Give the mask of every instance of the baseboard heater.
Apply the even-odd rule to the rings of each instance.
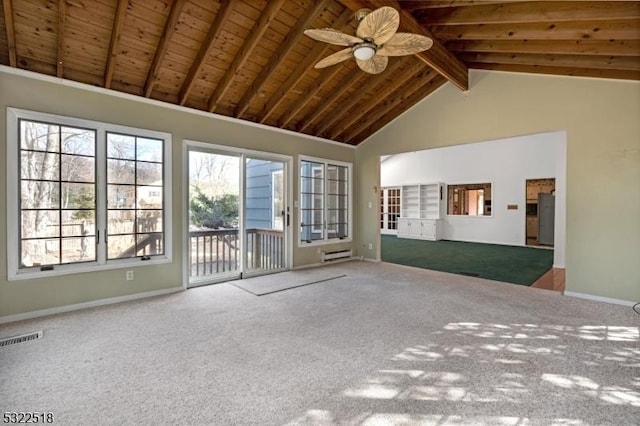
[[[352,250],[348,249],[344,249],[346,250],[338,250],[334,251],[322,252],[322,256],[321,261],[323,262],[334,261],[334,260],[350,258],[352,255]]]

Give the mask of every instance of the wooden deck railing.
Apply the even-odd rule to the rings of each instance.
[[[148,256],[163,253],[163,235],[160,233],[152,233],[154,234],[149,234],[135,244],[128,248],[118,255],[118,258],[128,258],[136,256]]]
[[[247,229],[247,268],[251,270],[273,270],[283,268],[285,264],[283,237],[283,231],[259,228]]]
[[[226,272],[231,272],[239,270],[239,261],[240,257],[238,237],[239,233],[237,229],[206,230],[190,231],[190,250],[189,254],[190,268],[190,276],[203,276]],[[269,229],[253,228],[247,230],[247,270],[270,270],[279,269],[285,266],[283,232]]]
[[[234,229],[214,229],[208,230],[190,231],[190,245],[189,249],[190,267],[190,276],[204,276],[224,272],[236,271],[239,267],[238,238],[238,228]]]

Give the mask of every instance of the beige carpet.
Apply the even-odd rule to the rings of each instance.
[[[637,425],[640,412],[640,318],[631,308],[576,299],[548,291],[413,268],[365,262],[350,262],[327,267],[327,272],[347,277],[258,298],[229,284],[202,287],[165,296],[0,326],[0,337],[43,329],[43,339],[0,348],[0,410],[53,412],[59,425],[526,425]]]

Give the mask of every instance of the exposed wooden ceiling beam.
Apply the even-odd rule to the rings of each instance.
[[[396,9],[400,15],[400,30],[415,33],[429,37],[433,40],[433,45],[429,50],[418,53],[415,56],[437,71],[462,90],[468,90],[469,86],[468,68],[452,53],[447,50],[430,32],[427,28],[419,24],[411,14],[407,11],[396,1],[373,0],[365,3],[359,0],[338,0],[342,3],[353,10],[354,12],[369,5],[375,8],[379,8],[385,6],[390,6]]]
[[[353,108],[352,113],[343,115],[346,119],[341,120],[338,126],[330,133],[330,139],[335,140],[339,140],[339,136],[348,131],[352,125],[360,119],[377,110],[379,104],[383,103],[386,99],[402,87],[407,82],[411,79],[419,79],[425,77],[424,73],[419,73],[421,69],[425,68],[425,64],[413,58],[406,58],[411,60],[410,64],[405,63],[406,68],[400,72],[389,82],[385,82],[375,89],[375,96],[371,99],[367,100],[357,108]],[[426,67],[428,70],[433,72],[432,68]]]
[[[286,81],[279,87],[277,91],[266,104],[258,121],[264,124],[270,116],[284,99],[289,91],[292,90],[313,67],[329,50],[331,45],[321,42],[317,42],[311,51],[299,65],[290,74]],[[351,11],[345,10],[336,20],[332,25],[336,28],[342,28],[352,15]]]
[[[323,134],[330,136],[325,133],[329,129],[340,119],[351,113],[356,105],[363,100],[364,95],[370,91],[374,91],[380,85],[384,85],[388,84],[390,77],[405,66],[405,62],[406,58],[394,58],[401,60],[389,61],[390,64],[384,72],[374,75],[367,75],[364,84],[360,87],[358,87],[355,93],[343,102],[341,102],[338,108],[332,110],[331,115],[316,128],[316,134]]]
[[[110,45],[107,57],[107,62],[105,67],[104,80],[104,88],[110,88],[113,76],[117,54],[118,47],[121,35],[122,27],[124,20],[124,16],[126,12],[128,4],[128,0],[118,0],[111,36]]]
[[[419,87],[414,87],[414,84],[409,84],[410,87],[385,102],[385,108],[381,108],[379,113],[367,118],[366,122],[356,128],[352,134],[345,141],[355,145],[361,142],[376,132],[402,113],[410,108],[447,82],[446,78],[433,72],[433,78],[430,79],[426,78]]]
[[[636,80],[640,80],[640,71],[636,70],[623,70],[601,69],[566,67],[544,66],[533,65],[511,64],[475,63],[468,63],[469,68],[511,72],[535,73],[540,74],[559,75],[617,79]]]
[[[383,116],[391,109],[395,107],[395,100],[403,99],[410,95],[406,92],[417,90],[438,74],[430,67],[426,67],[421,63],[418,69],[413,68],[404,73],[402,77],[398,79],[400,84],[394,84],[394,91],[386,93],[386,96],[377,98],[377,102],[372,102],[364,107],[362,112],[354,119],[344,123],[340,123],[340,127],[331,133],[331,139],[336,140],[342,140],[338,137],[342,135],[356,135],[373,122]],[[349,138],[344,139],[349,141]]]
[[[322,70],[320,77],[316,79],[314,83],[298,96],[296,100],[283,115],[278,122],[278,127],[282,128],[286,127],[293,118],[303,109],[326,84],[335,78],[335,77],[341,70],[341,66],[332,66]]]
[[[144,89],[145,97],[150,97],[157,82],[159,69],[163,59],[169,47],[169,42],[178,22],[178,19],[186,1],[187,0],[175,0],[172,5],[160,39],[146,79]]]
[[[215,111],[231,84],[233,80],[250,56],[251,53],[260,41],[264,33],[275,18],[283,4],[285,0],[271,0],[266,3],[265,9],[260,14],[259,18],[249,33],[249,37],[245,39],[240,49],[234,56],[232,63],[226,70],[220,81],[217,85],[208,102],[208,109],[210,113]]]
[[[469,6],[478,5],[495,4],[510,3],[520,1],[532,1],[530,0],[431,0],[427,1],[412,1],[403,3],[403,7],[407,10],[412,13],[419,10],[435,8],[454,7]]]
[[[8,45],[9,60],[9,64],[12,68],[17,66],[16,44],[15,37],[15,31],[13,17],[13,9],[11,0],[3,0],[3,8],[7,41]]]
[[[184,105],[194,84],[195,79],[211,49],[215,40],[220,34],[224,23],[227,19],[232,10],[233,0],[219,0],[220,6],[213,22],[210,27],[208,32],[200,46],[200,48],[191,66],[178,94],[178,100],[180,105]]]
[[[517,40],[477,40],[475,41],[460,41],[447,43],[447,48],[452,51],[461,52],[529,53],[550,54],[583,55],[631,56],[640,56],[640,40],[587,40],[565,41]]]
[[[58,0],[58,21],[57,44],[57,72],[56,74],[58,78],[62,78],[64,69],[64,42],[66,22],[66,0]]]
[[[608,69],[629,70],[640,70],[640,57],[636,56],[606,56],[584,55],[564,55],[542,54],[522,54],[500,53],[476,53],[464,52],[459,55],[464,62],[530,65],[557,67],[582,68]]]
[[[637,19],[640,15],[640,2],[634,1],[538,1],[483,5],[442,9],[435,9],[419,13],[417,19],[422,25],[434,26],[441,25],[519,23],[538,22],[543,21],[551,23],[566,21],[625,19]]]
[[[247,110],[252,100],[259,92],[262,87],[276,71],[282,62],[290,53],[304,35],[303,31],[309,27],[311,23],[326,7],[329,0],[324,0],[313,2],[313,7],[307,8],[294,27],[289,32],[286,37],[284,42],[271,57],[268,62],[262,69],[260,73],[252,83],[239,102],[234,112],[234,116],[240,118]]]
[[[318,106],[300,121],[297,126],[298,132],[303,132],[319,119],[319,117],[351,88],[358,84],[360,79],[364,79],[367,75],[358,68],[356,66],[340,83],[338,90],[333,90],[331,94],[327,99],[323,99]]]
[[[590,21],[558,22],[554,23],[549,22],[521,23],[517,25],[509,24],[482,24],[447,26],[440,26],[433,28],[434,35],[441,40],[462,40],[490,39],[544,40],[576,40],[580,39],[607,40],[638,39],[640,34],[637,21],[631,20],[624,20],[600,21],[594,20]]]

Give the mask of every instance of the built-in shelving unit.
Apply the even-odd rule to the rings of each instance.
[[[419,217],[420,209],[420,185],[409,185],[405,186],[402,186],[402,196],[401,213],[401,217],[408,217],[415,218]]]
[[[432,183],[430,184],[422,184],[406,185],[402,186],[402,199],[401,216],[398,221],[398,237],[403,238],[412,238],[436,240],[440,238],[440,220],[444,215],[444,210],[445,204],[443,200],[444,185],[441,183]]]

